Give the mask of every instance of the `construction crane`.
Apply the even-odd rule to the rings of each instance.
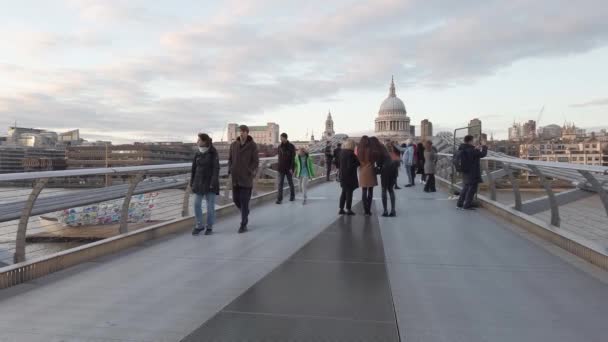
[[[538,114],[536,122],[537,127],[540,127],[539,124],[545,109],[545,105],[544,104]]]

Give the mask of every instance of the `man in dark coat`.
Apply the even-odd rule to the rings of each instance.
[[[212,144],[212,140],[208,134],[201,133],[197,142],[198,148],[193,161],[191,170],[190,185],[193,194],[195,195],[194,206],[196,225],[192,232],[193,235],[198,235],[205,229],[205,235],[212,234],[212,228],[215,221],[215,196],[219,194],[220,189],[219,182],[219,174],[220,168],[218,152]],[[207,220],[206,225],[203,225],[202,203],[203,197],[206,201],[207,215]]]
[[[290,192],[290,201],[295,201],[295,193],[293,179],[293,175],[295,163],[295,157],[296,153],[295,146],[288,141],[288,136],[285,132],[280,135],[281,143],[278,148],[278,170],[279,176],[278,195],[276,203],[281,204],[283,199],[284,181],[286,176],[288,181]]]
[[[485,144],[478,146],[474,146],[474,137],[468,134],[464,139],[464,143],[459,148],[463,172],[463,186],[457,205],[458,209],[473,210],[472,202],[478,188],[478,184],[482,182],[481,171],[481,166],[480,159],[485,157],[487,154],[487,147]]]
[[[340,155],[342,148],[341,149],[342,144],[340,143],[338,143],[336,149],[335,148],[333,152],[334,160],[334,164],[336,168],[337,172],[336,179],[339,183],[340,179]]]
[[[333,157],[334,159],[331,143],[330,141],[327,141],[326,146],[324,150],[325,157],[326,159],[326,171],[327,169],[326,177],[326,181],[329,181],[331,172]]]
[[[244,125],[239,126],[240,135],[230,147],[228,166],[232,179],[233,193],[233,200],[236,206],[241,212],[241,224],[238,232],[243,233],[247,231],[249,208],[249,204],[252,193],[253,183],[258,170],[259,162],[258,147],[249,134],[249,128]]]

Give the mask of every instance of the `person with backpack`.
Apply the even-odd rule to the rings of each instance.
[[[477,146],[474,146],[474,137],[468,134],[464,139],[464,143],[460,145],[458,151],[454,157],[454,163],[457,171],[462,172],[463,186],[457,204],[457,209],[474,210],[472,203],[474,197],[477,191],[478,184],[482,182],[481,171],[481,166],[480,159],[485,157],[487,154],[487,146],[483,143]]]
[[[299,186],[301,191],[303,195],[303,205],[307,204],[307,190],[309,181],[314,178],[314,168],[312,159],[311,159],[307,150],[301,147],[298,154],[294,159],[295,163],[295,177],[299,179]]]
[[[288,136],[285,132],[280,135],[281,143],[278,148],[278,173],[279,179],[278,192],[276,204],[281,204],[283,199],[284,183],[285,178],[287,178],[290,191],[290,201],[295,201],[295,192],[293,178],[293,174],[295,165],[294,163],[296,155],[295,146],[288,141]]]
[[[249,205],[252,194],[254,180],[256,176],[259,165],[259,154],[257,145],[249,134],[249,128],[244,124],[239,127],[240,134],[230,147],[228,162],[228,169],[231,176],[233,189],[232,194],[233,201],[235,205],[241,212],[241,222],[238,233],[244,233],[248,231],[248,227]]]
[[[191,234],[197,236],[205,229],[205,235],[211,235],[215,219],[215,199],[220,190],[219,181],[220,164],[219,163],[219,155],[212,143],[212,138],[207,134],[201,132],[198,136],[198,149],[194,157],[191,170],[190,185],[191,191],[195,196],[194,205],[195,221],[196,225]],[[207,223],[203,224],[202,199],[205,199],[206,203]]]

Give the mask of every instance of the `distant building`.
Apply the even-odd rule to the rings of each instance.
[[[566,124],[562,127],[561,136],[562,139],[568,141],[576,141],[576,140],[584,138],[586,135],[586,131],[583,129],[578,128],[572,123],[568,124]]]
[[[9,128],[6,143],[8,145],[12,145],[28,147],[54,147],[60,145],[66,145],[75,144],[83,142],[79,135],[79,131],[77,130],[72,131],[60,134],[54,132],[41,129],[27,128],[14,126]]]
[[[514,142],[520,142],[522,139],[523,134],[522,133],[522,128],[521,124],[517,123],[514,122],[512,126],[508,129],[508,140]]]
[[[375,120],[375,134],[381,139],[402,140],[411,136],[412,136],[410,128],[410,119],[407,115],[407,111],[403,102],[396,94],[396,89],[393,78],[391,83],[388,96],[382,103],[378,112],[378,115]]]
[[[538,128],[537,133],[537,137],[541,139],[542,140],[550,140],[557,139],[561,138],[562,134],[562,128],[558,125],[553,124]]]
[[[325,124],[325,130],[323,134],[323,139],[326,140],[330,140],[334,137],[335,133],[334,128],[334,123],[331,114],[331,112],[328,112],[328,115]]]
[[[410,125],[410,129],[409,131],[410,137],[416,137],[416,132],[415,125]]]
[[[279,132],[279,125],[275,123],[267,123],[267,126],[248,126],[250,131],[249,133],[256,143],[260,144],[269,145],[278,145],[280,133]],[[239,136],[239,132],[238,128],[240,124],[232,123],[228,125],[228,140],[231,142],[235,140]]]
[[[532,140],[536,139],[536,121],[532,120],[530,120],[527,122],[523,124],[521,134],[522,134],[522,138],[526,140]]]
[[[608,143],[603,143],[594,137],[583,141],[574,143],[564,142],[538,142],[520,145],[520,157],[524,159],[540,161],[557,162],[562,162],[586,165],[608,166]]]
[[[431,137],[433,137],[433,126],[431,122],[427,119],[426,119],[422,121],[420,126],[421,128],[421,138],[424,139]]]
[[[476,118],[472,119],[469,123],[468,135],[471,135],[478,139],[481,137],[482,131],[482,121]]]
[[[41,171],[62,170],[66,170],[66,161],[65,150],[61,149],[18,146],[13,145],[11,146],[0,146],[0,173],[13,173],[18,172]]]

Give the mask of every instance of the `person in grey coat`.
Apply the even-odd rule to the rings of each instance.
[[[403,154],[402,160],[405,170],[407,174],[409,183],[405,187],[411,187],[415,185],[414,176],[415,178],[415,169],[412,168],[415,166],[415,150],[414,145],[411,139],[407,139],[407,146]]]
[[[433,146],[432,141],[429,140],[425,142],[424,151],[424,173],[426,177],[426,183],[424,189],[425,192],[436,192],[435,177],[436,168],[436,164],[438,159],[437,152]]]

